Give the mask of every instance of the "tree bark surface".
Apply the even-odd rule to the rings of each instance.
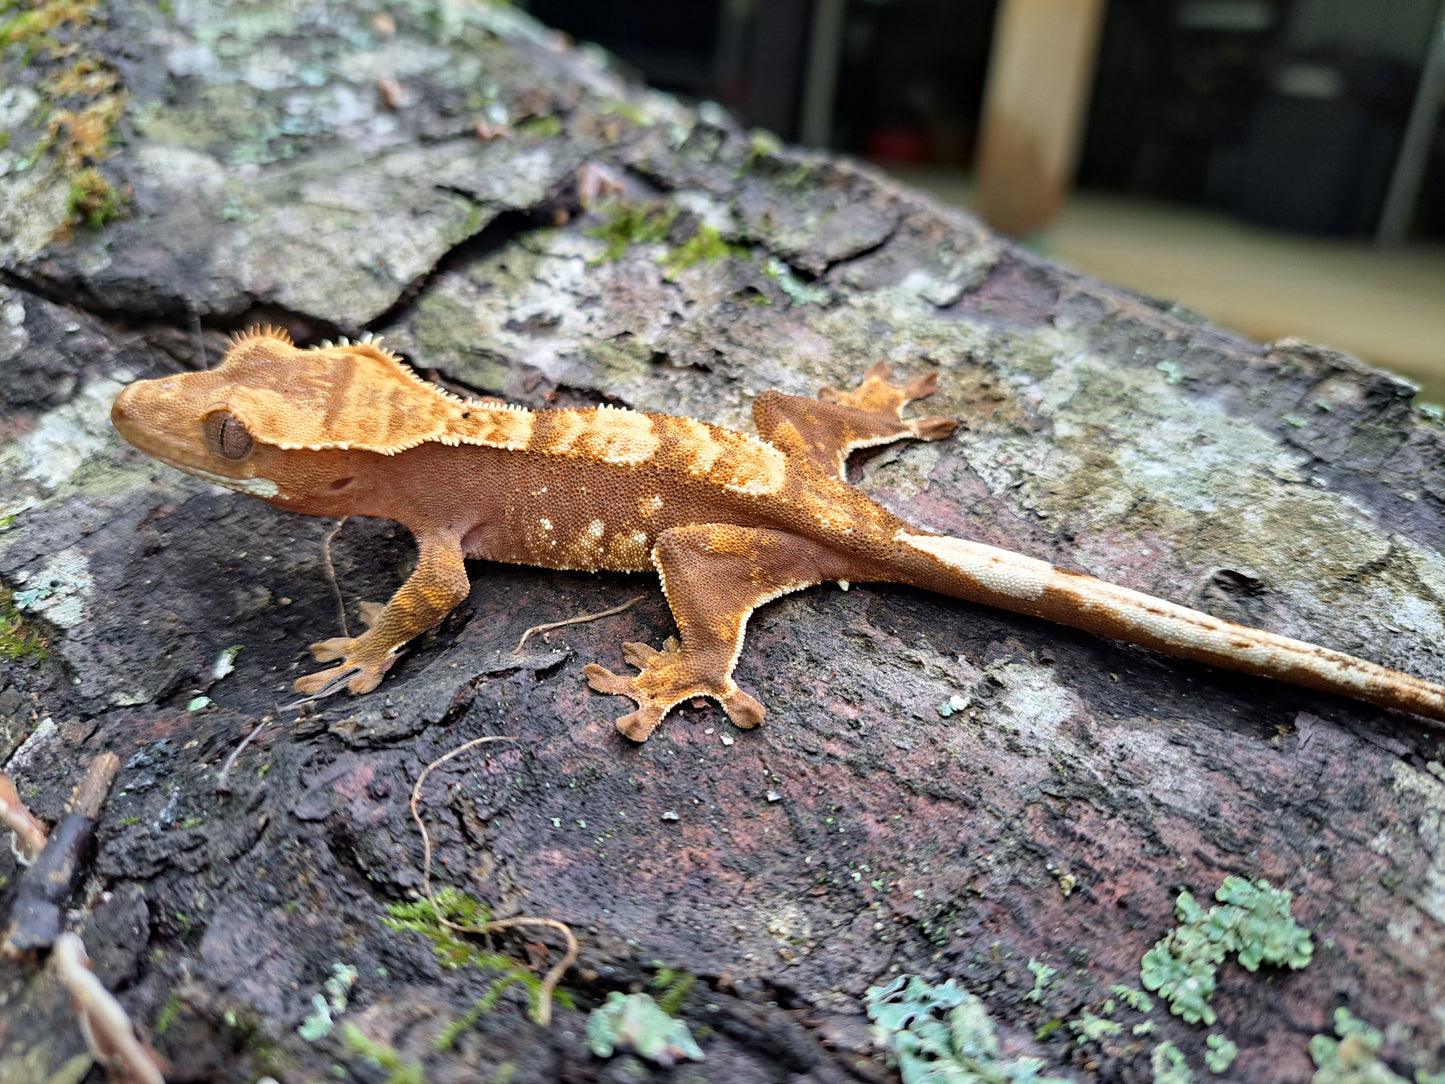
[[[904,974],[959,983],[984,1001],[1009,1057],[1039,1056],[1052,1076],[1143,1081],[1167,1039],[1202,1078],[1209,1033],[1238,1044],[1232,1079],[1303,1082],[1315,1071],[1307,1047],[1341,1008],[1387,1032],[1379,1056],[1401,1075],[1441,1070],[1445,915],[1445,731],[1413,717],[1210,669],[899,586],[823,587],[777,600],[753,616],[736,678],[770,710],[758,731],[735,731],[714,704],[684,704],[640,747],[612,727],[630,705],[586,688],[584,662],[622,669],[621,641],[661,642],[674,628],[655,579],[474,565],[472,595],[370,695],[286,711],[308,644],[341,631],[321,552],[332,523],[288,514],[172,471],[126,447],[108,425],[109,402],[125,381],[215,362],[230,332],[273,321],[303,341],[377,331],[427,377],[536,408],[607,402],[746,428],[754,394],[851,385],[873,361],[943,377],[926,410],[963,419],[947,442],[886,448],[853,465],[856,484],[912,523],[1037,556],[1237,620],[1445,681],[1445,432],[1405,382],[1304,342],[1260,345],[1054,264],[856,163],[794,151],[633,83],[609,61],[501,5],[186,2],[73,6],[40,37],[5,48],[0,109],[13,136],[0,150],[0,760],[37,816],[53,825],[89,761],[109,750],[123,763],[67,914],[98,972],[179,1080],[387,1080],[356,1035],[438,1080],[882,1081],[891,1071],[862,1011],[865,990]],[[463,890],[502,917],[533,914],[570,923],[583,947],[551,1026],[532,1024],[519,986],[442,1051],[435,1039],[492,987],[497,971],[443,967],[426,938],[382,921],[421,888],[423,845],[407,805],[421,769],[465,740],[507,734],[431,772],[421,798],[435,850],[434,884]],[[1181,888],[1205,903],[1229,874],[1287,887],[1316,952],[1301,971],[1220,966],[1214,1028],[1124,1006],[1111,986],[1139,987],[1141,956],[1172,929]],[[70,1005],[41,955],[0,969],[0,1080],[74,1081],[89,1063]],[[672,970],[698,977],[678,1008],[707,1057],[669,1069],[629,1053],[601,1060],[585,1047],[586,1014],[612,991],[653,990]],[[412,541],[389,522],[348,521],[329,548],[353,629],[359,600],[385,599],[410,568]],[[494,948],[541,972],[559,958],[555,938],[531,932],[494,938]],[[632,610],[515,645],[527,626],[606,609],[642,593]],[[217,793],[219,769],[245,734],[262,728]],[[626,189],[586,208],[600,168]],[[333,1027],[297,1031],[330,996]],[[22,870],[0,855],[6,909]]]

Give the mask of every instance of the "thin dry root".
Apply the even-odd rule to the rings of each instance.
[[[632,607],[645,596],[636,596],[627,602],[618,606],[603,611],[581,615],[571,618],[538,625],[525,630],[512,654],[519,655],[523,647],[532,634],[570,625],[584,623],[618,614]]]
[[[350,638],[347,623],[344,600],[340,589],[331,555],[331,544],[349,517],[344,516],[339,519],[323,540],[321,553],[324,571],[337,605],[340,629],[343,637]]]
[[[32,863],[44,847],[47,840],[47,831],[42,822],[35,818],[21,800],[11,778],[0,770],[0,822],[14,834],[14,849],[18,859],[27,866]]]
[[[413,788],[410,805],[412,816],[422,836],[424,848],[423,892],[440,924],[456,932],[486,935],[519,926],[543,927],[559,931],[566,941],[567,950],[561,960],[549,970],[540,985],[536,1021],[545,1026],[551,1022],[553,992],[567,970],[578,959],[579,943],[570,928],[559,920],[524,916],[492,921],[476,926],[458,925],[442,915],[431,889],[432,842],[419,810],[422,786],[429,773],[447,761],[476,746],[496,741],[511,741],[516,739],[506,736],[486,736],[466,742],[427,765],[419,775]]]
[[[92,972],[80,937],[73,933],[64,933],[57,940],[50,956],[61,980],[72,995],[81,1030],[94,1057],[105,1066],[113,1084],[164,1084],[159,1056],[138,1038],[126,1012]]]

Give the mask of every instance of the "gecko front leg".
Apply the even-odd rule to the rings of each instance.
[[[300,677],[294,684],[295,691],[314,696],[350,675],[345,685],[353,694],[371,691],[395,661],[397,650],[416,636],[436,626],[468,594],[470,585],[465,569],[459,538],[449,531],[418,535],[419,553],[416,569],[384,608],[369,604],[363,615],[370,627],[360,637],[335,637],[311,645],[312,654],[321,662],[340,660],[341,666]]]
[[[848,392],[824,387],[815,400],[771,390],[763,392],[754,400],[753,415],[759,435],[791,455],[807,458],[822,471],[846,482],[846,461],[852,451],[905,439],[938,440],[948,436],[958,424],[952,419],[936,415],[904,420],[901,409],[909,403],[932,394],[938,386],[938,373],[928,373],[899,386],[888,382],[892,370],[881,360],[866,372],[861,386]]]
[[[594,663],[584,669],[593,690],[630,697],[638,705],[637,710],[617,720],[617,728],[633,741],[644,742],[675,704],[700,695],[717,700],[738,727],[751,728],[763,721],[764,707],[731,680],[749,616],[760,605],[784,594],[830,579],[846,578],[844,559],[812,541],[777,530],[720,524],[701,524],[669,529],[660,534],[651,555],[680,634],[680,640],[670,638],[659,651],[640,643],[624,643],[625,658],[641,672],[628,678]]]

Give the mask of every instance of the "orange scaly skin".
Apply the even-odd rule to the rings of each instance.
[[[658,572],[681,636],[658,649],[625,643],[623,655],[639,672],[629,678],[591,663],[584,670],[594,690],[630,697],[639,707],[616,724],[630,739],[644,741],[674,704],[696,696],[714,697],[740,728],[761,723],[765,709],[731,680],[749,616],[763,602],[818,582],[901,582],[1065,624],[1183,657],[1345,695],[1445,721],[1445,688],[1348,655],[1235,624],[1021,555],[911,527],[845,483],[842,466],[851,450],[906,438],[941,439],[956,425],[945,417],[901,418],[902,407],[936,389],[936,374],[892,386],[885,365],[875,365],[854,392],[823,391],[815,401],[767,391],[753,405],[760,439],[690,419],[607,408],[534,412],[486,401],[464,401],[422,380],[372,341],[299,350],[284,332],[266,327],[238,337],[217,369],[133,383],[116,398],[111,419],[128,441],[172,466],[294,511],[324,516],[365,515],[394,519],[415,534],[420,550],[417,568],[385,607],[370,607],[367,632],[311,645],[316,658],[341,665],[297,680],[297,691],[317,695],[345,684],[354,694],[373,690],[407,641],[437,624],[469,591],[463,558],[479,558],[562,569]]]

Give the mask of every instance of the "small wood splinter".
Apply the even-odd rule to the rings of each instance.
[[[13,833],[12,849],[21,863],[27,866],[31,865],[44,848],[47,838],[47,832],[44,824],[34,817],[20,798],[12,780],[6,773],[0,770],[0,822]]]

